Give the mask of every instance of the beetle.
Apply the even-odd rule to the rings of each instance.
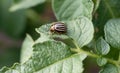
[[[50,28],[50,31],[54,33],[66,33],[67,28],[65,24],[61,22],[53,22]]]

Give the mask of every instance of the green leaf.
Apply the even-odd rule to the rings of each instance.
[[[79,17],[81,18],[69,21],[60,21],[66,24],[65,25],[67,26],[67,33],[63,34],[57,34],[60,38],[60,35],[67,35],[69,37],[73,39],[73,41],[74,41],[80,46],[78,47],[82,47],[86,45],[92,40],[94,32],[93,24],[92,23],[88,18],[84,17]],[[41,32],[46,34],[47,35],[51,35],[51,36],[55,34],[50,33],[50,31],[49,30],[52,24],[48,24],[41,26],[42,27],[35,29],[39,32]]]
[[[80,47],[82,47],[86,45],[92,40],[94,32],[93,24],[92,23],[89,19],[85,17],[81,17],[81,18],[71,21],[66,22],[68,30],[67,28],[67,35],[73,39],[79,46]]]
[[[45,2],[47,0],[33,0],[35,1],[31,0],[23,0],[17,4],[13,5],[10,9],[10,11],[14,11],[22,9],[26,9],[34,6]]]
[[[97,58],[97,64],[100,66],[104,66],[107,62],[107,60],[106,59],[101,57],[102,58]]]
[[[120,49],[120,31],[119,33],[120,27],[120,19],[113,19],[109,20],[106,24],[104,29],[105,35],[105,39],[109,44],[115,48],[116,48]]]
[[[79,55],[75,55],[65,59],[57,62],[53,64],[50,65],[50,66],[40,69],[42,70],[34,71],[37,73],[52,73],[50,72],[55,73],[82,73],[83,72],[83,68],[82,65],[83,67],[82,61],[85,57],[85,55],[81,54]],[[81,56],[80,57],[80,55],[81,55]]]
[[[61,42],[53,41],[45,41],[47,42],[39,43],[34,45],[33,55],[32,56],[28,61],[21,65],[17,65],[12,67],[13,68],[8,70],[5,72],[12,73],[16,73],[14,72],[21,73],[82,73],[83,71],[83,66],[82,61],[86,58],[86,54],[73,54],[70,50],[70,48],[66,46],[66,45]]]
[[[39,33],[42,35],[35,41],[33,40],[30,35],[27,35],[23,43],[21,53],[21,59],[20,60],[22,61],[19,61],[23,64],[24,63],[32,56],[33,52],[33,45],[36,43],[42,43],[46,41],[50,40],[48,36],[47,36],[42,33]]]
[[[9,7],[13,4],[13,0],[0,0],[0,12],[1,10],[0,15],[0,29],[5,32],[9,35],[15,38],[16,38],[20,37],[23,33],[26,25],[25,22],[26,21],[25,10],[21,10],[16,12],[10,13],[9,11]]]
[[[120,16],[120,8],[119,4],[120,6],[120,1],[118,0],[100,0],[100,4],[99,7],[96,12],[93,19],[94,24],[97,28],[98,32],[96,35],[98,36],[96,37],[99,37],[103,35],[104,35],[104,26],[109,19],[115,18],[119,18]]]
[[[10,70],[6,67],[2,67],[4,68],[0,69],[0,73],[4,73],[8,70]]]
[[[101,7],[103,7],[104,5],[105,9],[103,13],[105,12],[105,14],[111,14],[110,15],[110,17],[115,18],[115,17],[119,17],[120,16],[119,11],[120,13],[119,7],[120,9],[120,6],[117,6],[120,4],[119,0],[113,1],[115,0],[103,0],[100,2],[103,2],[105,4]],[[109,12],[110,13],[108,13],[108,12]]]
[[[60,60],[70,56],[71,54],[72,56],[72,53],[69,48],[70,47],[68,47],[64,44],[60,42],[54,41],[45,41],[47,42],[39,43],[34,45],[34,49],[33,52],[34,52],[32,57],[31,60],[30,59],[27,63],[26,61],[25,68],[31,70],[29,71],[27,72],[29,73],[35,70],[36,71],[40,70],[45,67],[50,65]]]
[[[120,1],[118,0],[101,0],[99,7],[97,11],[97,18],[95,19],[97,23],[95,24],[99,26],[100,26],[105,24],[109,19],[114,18],[120,17],[120,6],[117,5],[120,5]],[[102,27],[101,26],[101,28],[102,28]]]
[[[17,63],[15,63],[11,68],[5,67],[4,66],[1,70],[0,68],[0,73],[19,73],[21,72],[17,71],[18,66],[20,69],[20,65]],[[21,68],[22,68],[22,67],[21,66]],[[15,70],[15,68],[16,68],[16,69]]]
[[[108,43],[101,37],[97,40],[96,45],[96,52],[101,55],[107,55],[109,53],[110,49],[110,47]]]
[[[93,4],[92,0],[52,0],[52,4],[53,10],[55,14],[55,16],[56,16],[58,20],[68,20],[76,18],[80,16],[84,16],[90,18],[88,19],[92,19]]]
[[[22,45],[21,53],[21,57],[20,61],[22,64],[26,62],[28,59],[29,61],[29,59],[32,55],[33,54],[33,50],[32,46],[34,45],[34,42],[30,35],[27,35]]]
[[[115,65],[109,64],[107,64],[102,70],[101,69],[99,73],[119,73],[118,70],[118,69]]]
[[[39,34],[44,33],[44,35],[52,35],[50,32],[50,28],[52,24],[51,22],[51,24],[47,24],[43,25],[38,28],[36,28],[36,30]]]
[[[49,32],[49,28],[51,26],[45,27],[48,29],[42,28],[40,29],[44,31],[39,31],[37,28],[35,29],[38,34],[39,32],[40,36],[35,42],[36,43],[41,43],[46,41],[51,40],[50,37],[48,30]],[[42,32],[45,31],[47,32]]]
[[[49,38],[51,37],[42,33],[40,33],[40,37],[34,42],[37,43],[41,43],[52,39]]]
[[[66,45],[72,47],[70,48],[75,48],[76,46],[74,42],[73,43],[73,39],[72,39],[66,35],[57,35],[59,34],[55,35],[55,33],[52,37],[54,40],[61,41],[65,43],[66,44],[68,44]]]

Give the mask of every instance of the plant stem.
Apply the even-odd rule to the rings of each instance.
[[[87,51],[85,51],[81,49],[77,50],[78,52],[79,53],[84,53],[91,57],[95,58],[99,58],[102,57],[98,55]],[[113,64],[118,65],[119,63],[119,62],[112,59],[111,59],[104,57],[103,58],[107,59],[107,61]]]
[[[91,57],[95,58],[99,58],[102,57],[94,53],[87,51],[84,50],[80,48],[79,47],[74,41],[74,43],[77,49],[72,49],[72,51],[74,51],[78,53],[82,53],[86,54]],[[120,63],[117,61],[109,58],[103,57],[103,58],[107,59],[107,61],[117,66],[120,65]]]

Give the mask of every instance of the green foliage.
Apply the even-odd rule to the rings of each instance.
[[[100,57],[102,58],[98,58],[97,60],[97,64],[100,66],[104,66],[107,62],[107,59]]]
[[[73,19],[79,16],[84,16],[90,18],[88,19],[92,19],[93,4],[94,3],[90,0],[52,0],[52,4],[54,12],[58,20],[68,20]]]
[[[35,1],[31,0],[22,0],[17,4],[16,4],[10,8],[10,11],[14,11],[22,9],[26,9],[32,7],[41,3],[43,3],[47,0],[33,0]]]
[[[69,21],[60,21],[65,23],[67,27],[67,31],[66,35],[71,38],[77,43],[78,43],[79,47],[82,47],[86,45],[92,40],[94,31],[92,23],[88,18],[84,17],[80,17],[80,18]],[[46,24],[48,25],[44,25],[37,29],[38,32],[46,33],[47,36],[50,32],[49,29],[52,24]],[[71,43],[70,41],[69,43]],[[58,35],[59,37],[59,34]]]
[[[100,55],[105,55],[109,53],[110,49],[110,47],[108,43],[101,37],[97,40],[96,45],[96,52]]]
[[[32,45],[33,47],[34,42],[30,35],[27,35],[24,42],[22,46],[21,55],[21,61],[19,62],[24,63],[32,56],[33,51],[31,50],[33,50]]]
[[[104,29],[105,33],[105,37],[106,41],[110,44],[115,48],[120,49],[120,31],[119,33],[120,27],[120,19],[113,19],[109,20],[106,24]]]
[[[31,58],[28,61],[21,65],[14,65],[12,69],[7,70],[6,72],[11,73],[17,72],[28,73],[34,73],[32,72],[40,73],[44,73],[42,72],[47,73],[45,72],[50,73],[48,72],[57,73],[61,72],[65,73],[63,72],[67,73],[65,72],[69,73],[69,71],[73,73],[76,72],[81,73],[83,71],[82,64],[82,60],[84,60],[86,56],[85,54],[74,54],[71,52],[69,47],[61,42],[53,41],[45,41],[47,42],[39,43],[35,44],[33,48],[34,48],[33,50],[33,54]],[[6,70],[6,67],[5,69],[0,72],[4,71],[5,72],[4,70]],[[77,67],[76,69],[76,65],[78,65]]]
[[[93,0],[94,4],[94,8],[93,13],[95,13],[99,6],[101,0]]]
[[[86,57],[89,56],[97,59],[97,63],[101,68],[102,69],[98,72],[101,73],[120,73],[120,55],[118,54],[120,51],[120,35],[119,31],[120,27],[120,19],[119,19],[115,17],[119,17],[119,6],[116,5],[117,4],[119,5],[120,3],[118,0],[115,1],[111,0],[101,0],[103,1],[97,0],[98,1],[92,0],[52,0],[52,5],[54,13],[59,22],[61,22],[65,24],[67,31],[68,32],[62,33],[55,33],[50,31],[51,25],[52,27],[53,22],[43,25],[36,29],[40,36],[37,40],[33,40],[28,34],[23,44],[21,54],[21,63],[19,64],[14,64],[13,67],[9,68],[5,67],[0,70],[0,73],[83,73],[83,70],[85,70],[83,66],[83,62]],[[42,3],[46,0],[34,0],[36,1],[28,0],[23,0],[23,1],[19,3],[11,8],[12,11],[29,8],[38,4],[38,3]],[[87,45],[93,43],[91,42],[93,38],[95,43],[96,44],[91,44],[96,47],[95,48],[91,49]],[[94,37],[94,30],[93,24],[97,27],[98,31],[96,31],[95,38]],[[97,15],[95,14],[99,14],[99,16],[95,18],[93,18],[93,23],[92,22],[91,18],[92,20],[93,15]],[[92,51],[95,49],[97,53],[97,54]],[[104,36],[105,40],[101,37],[99,36]],[[105,37],[103,33],[103,31],[105,33]],[[104,25],[106,26],[104,28],[103,24]],[[87,51],[86,49],[87,46]],[[114,58],[116,57],[117,59]]]
[[[107,64],[100,72],[101,73],[119,73],[117,67],[111,64]]]
[[[22,34],[24,30],[26,25],[25,24],[26,19],[25,14],[25,10],[13,12],[14,13],[9,12],[9,9],[12,4],[13,4],[13,0],[0,0],[0,12],[1,10],[0,15],[0,28],[4,31],[6,32],[13,37],[18,37]],[[20,27],[18,28],[16,30],[16,27]]]
[[[100,0],[100,3],[98,8],[96,12],[95,14],[94,12],[94,16],[93,20],[94,24],[99,30],[99,32],[94,36],[99,37],[104,35],[104,26],[108,20],[112,19],[113,18],[119,18],[120,16],[120,8],[119,4],[120,6],[120,1],[118,0]]]

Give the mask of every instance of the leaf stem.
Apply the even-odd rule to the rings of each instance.
[[[87,51],[86,51],[82,49],[74,42],[74,43],[76,47],[76,49],[72,49],[72,51],[79,53],[83,53],[91,57],[96,58],[100,58],[101,56],[91,52]],[[104,58],[109,62],[117,66],[120,65],[120,63],[117,61],[109,58],[103,57]]]

